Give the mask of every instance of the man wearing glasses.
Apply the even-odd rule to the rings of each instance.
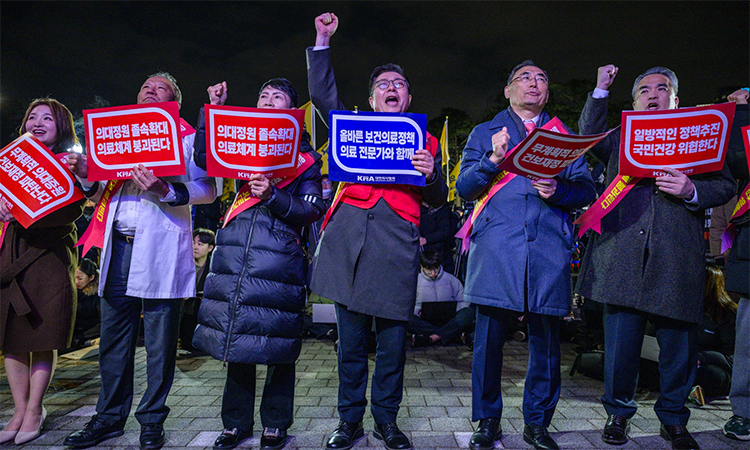
[[[447,187],[440,174],[441,167],[439,145],[434,137],[428,136],[426,148],[416,151],[412,160],[413,167],[426,176],[426,186],[422,188],[397,184],[359,184],[345,183],[329,212],[329,219],[316,251],[311,284],[311,291],[335,302],[339,337],[338,356],[339,381],[338,406],[340,422],[326,443],[328,449],[339,450],[351,448],[355,440],[363,436],[362,420],[365,412],[368,371],[368,340],[374,319],[377,345],[371,392],[371,409],[375,424],[374,436],[384,441],[386,448],[396,450],[410,448],[411,444],[395,423],[402,396],[407,325],[415,307],[419,254],[419,230],[420,204],[424,201],[434,207],[444,204],[447,197]],[[329,43],[338,26],[338,18],[331,12],[316,17],[316,46],[307,50],[308,78],[311,99],[325,121],[330,111],[346,109],[339,99],[330,58]],[[402,68],[394,64],[387,64],[373,69],[369,82],[370,92],[369,103],[375,112],[407,112],[411,101],[410,87]]]
[[[518,175],[492,196],[474,223],[468,261],[464,299],[477,305],[477,315],[472,374],[472,421],[480,421],[468,444],[471,450],[491,450],[501,436],[502,398],[501,386],[502,350],[510,323],[524,313],[528,322],[529,358],[523,400],[524,440],[538,449],[558,449],[548,430],[560,394],[560,363],[559,330],[560,318],[568,313],[571,293],[570,262],[574,239],[570,211],[588,205],[595,197],[595,188],[584,158],[579,158],[556,177],[533,182]],[[510,107],[496,115],[493,120],[479,125],[472,131],[465,148],[456,187],[460,196],[469,201],[474,201],[489,189],[507,152],[521,142],[533,128],[543,125],[551,119],[543,110],[550,94],[547,73],[528,59],[511,70],[504,92],[510,103]]]

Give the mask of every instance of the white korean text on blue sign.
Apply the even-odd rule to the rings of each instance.
[[[407,184],[425,186],[425,176],[414,168],[411,162],[412,157],[417,150],[425,148],[426,126],[426,116],[422,114],[336,111],[331,111],[329,117],[329,178],[334,181],[381,184],[390,183]]]

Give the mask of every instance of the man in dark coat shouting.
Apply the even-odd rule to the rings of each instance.
[[[677,449],[698,449],[698,445],[685,428],[690,414],[685,404],[696,374],[696,325],[701,315],[705,265],[702,232],[704,209],[724,204],[734,195],[735,184],[725,164],[724,171],[689,177],[670,167],[664,167],[665,176],[641,179],[601,222],[601,235],[594,235],[584,258],[577,291],[580,295],[604,303],[605,359],[605,393],[602,399],[608,418],[602,436],[603,441],[612,444],[626,444],[630,418],[636,413],[635,394],[640,356],[646,320],[654,322],[660,350],[660,396],[654,407],[661,424],[661,435]],[[635,81],[632,92],[635,111],[676,109],[679,105],[677,76],[665,67],[654,67],[641,74]],[[588,98],[579,122],[581,134],[593,134],[605,131],[608,89],[617,74],[617,67],[609,65],[599,68],[597,88]],[[607,166],[607,184],[611,183],[619,171],[619,153],[620,133],[617,129],[590,151]]]

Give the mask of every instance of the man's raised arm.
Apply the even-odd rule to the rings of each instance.
[[[336,82],[331,63],[329,46],[331,36],[336,32],[339,22],[337,16],[332,13],[324,13],[315,18],[316,36],[316,46],[307,48],[307,60],[308,88],[312,102],[317,109],[322,120],[327,123],[329,111],[346,109],[338,97]]]

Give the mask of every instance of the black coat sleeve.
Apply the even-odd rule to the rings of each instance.
[[[194,162],[200,169],[206,170],[206,142],[205,125],[204,108],[200,107],[197,123],[196,134],[194,144]]]

